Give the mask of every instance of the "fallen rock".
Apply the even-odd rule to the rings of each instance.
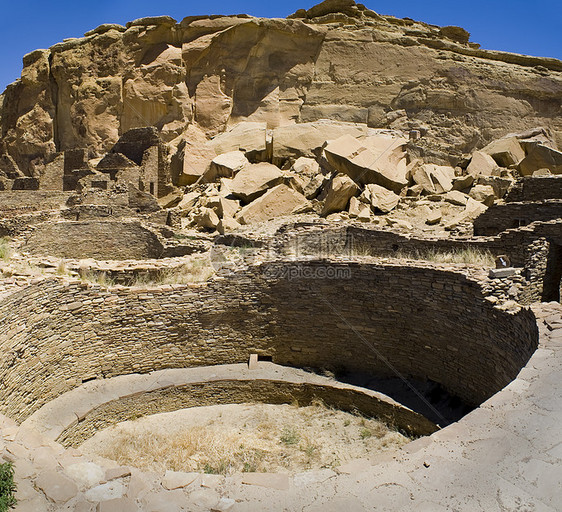
[[[495,197],[499,199],[503,198],[506,194],[508,190],[514,182],[514,180],[510,178],[506,178],[497,176],[479,176],[477,183],[480,185],[485,185],[493,187]]]
[[[180,203],[184,196],[183,191],[179,189],[175,189],[174,191],[170,193],[165,196],[158,199],[158,205],[162,208],[172,208],[176,206]]]
[[[514,165],[518,165],[525,156],[525,152],[520,143],[517,137],[509,137],[494,141],[480,151],[491,156],[498,165],[506,168]]]
[[[493,205],[496,196],[494,190],[491,186],[487,185],[476,185],[470,190],[469,196],[476,201],[484,204],[489,207]]]
[[[387,137],[383,138],[374,137],[364,141],[360,141],[350,135],[345,135],[335,140],[328,142],[324,149],[326,159],[330,165],[339,172],[347,174],[358,184],[377,184],[398,193],[408,185],[406,160],[397,158],[400,153],[404,140]],[[394,153],[394,149],[398,149],[398,153]]]
[[[450,230],[456,228],[459,224],[472,221],[481,214],[487,210],[487,207],[483,204],[471,198],[469,198],[466,205],[465,210],[456,216],[452,219],[444,226],[446,230]]]
[[[442,219],[442,214],[441,209],[430,209],[428,213],[425,216],[425,223],[428,225],[435,225],[440,223]]]
[[[473,153],[471,161],[466,170],[468,174],[474,177],[482,175],[486,176],[490,176],[498,167],[497,163],[490,155],[479,151]]]
[[[365,222],[369,221],[371,218],[371,206],[361,201],[356,197],[352,197],[350,200],[348,212],[350,218],[356,218],[360,221]]]
[[[452,181],[455,177],[455,171],[453,167],[445,166],[440,166],[432,164],[420,164],[412,170],[412,177],[415,183],[422,186],[426,194],[440,194],[452,190]]]
[[[320,216],[325,217],[331,213],[340,212],[346,209],[350,199],[358,193],[359,189],[355,182],[348,176],[344,174],[337,174],[328,185],[327,189],[327,193],[322,211]]]
[[[242,226],[233,218],[228,216],[224,216],[220,221],[217,226],[217,231],[221,234],[223,234],[235,231]]]
[[[304,196],[288,186],[282,184],[273,188],[257,199],[243,208],[235,218],[242,224],[253,224],[267,221],[274,218],[295,213],[307,208],[311,205]]]
[[[288,159],[292,159],[297,160],[301,157],[307,157],[312,158],[319,154],[322,147],[328,140],[336,139],[345,134],[355,137],[367,136],[368,128],[366,124],[349,123],[326,120],[320,120],[313,122],[286,126],[277,128],[273,130],[272,150],[273,163],[281,165]]]
[[[205,174],[203,179],[207,182],[212,182],[221,177],[232,178],[247,165],[249,165],[249,162],[244,153],[238,150],[222,154],[214,158],[211,162],[209,170]]]
[[[361,195],[360,199],[369,204],[375,209],[383,213],[388,213],[394,209],[398,204],[400,200],[400,196],[385,188],[377,185],[370,184],[365,186],[365,190]]]
[[[292,166],[292,171],[299,175],[303,175],[311,178],[317,176],[320,172],[320,166],[317,161],[311,158],[301,157],[296,160]]]
[[[189,212],[193,209],[200,197],[200,194],[197,192],[190,192],[183,195],[182,199],[177,206],[177,208],[185,212]]]
[[[220,221],[218,216],[215,211],[210,208],[202,207],[200,211],[194,215],[194,221],[199,228],[208,229],[216,229]]]
[[[269,189],[281,183],[283,175],[280,169],[273,165],[268,163],[260,163],[244,167],[235,177],[230,184],[231,194],[240,199],[246,204],[251,202],[263,194]]]
[[[554,174],[562,174],[562,153],[544,145],[537,143],[527,143],[526,146],[527,156],[519,163],[519,171],[524,176],[531,176],[536,170],[547,169]]]
[[[459,191],[453,190],[448,192],[443,196],[444,200],[454,205],[462,206],[466,206],[467,202],[468,202],[469,196]]]
[[[304,186],[303,193],[308,200],[313,199],[317,197],[320,193],[324,184],[325,184],[327,177],[321,174],[317,174],[317,175],[310,179],[306,185]]]
[[[460,176],[453,178],[452,182],[453,184],[453,190],[460,191],[467,189],[473,185],[475,177],[469,174],[465,176]]]
[[[212,139],[209,144],[214,151],[216,155],[237,151],[242,152],[249,159],[253,161],[265,159],[267,150],[267,124],[263,122],[255,122],[245,121],[239,123],[233,127],[217,136]]]

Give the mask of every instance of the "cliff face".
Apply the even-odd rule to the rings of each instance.
[[[371,127],[421,131],[421,143],[429,153],[443,150],[459,156],[506,134],[538,126],[549,128],[556,143],[562,147],[562,61],[481,50],[468,40],[468,33],[456,27],[441,28],[413,21],[380,16],[351,1],[326,2],[308,11],[299,11],[289,19],[260,19],[248,17],[189,17],[179,23],[168,17],[139,19],[126,26],[104,25],[86,34],[84,38],[69,40],[25,56],[21,79],[10,85],[1,97],[0,155],[4,173],[15,166],[25,175],[33,176],[59,152],[87,147],[91,159],[108,152],[123,133],[134,127],[156,126],[171,158],[185,141],[192,144],[207,139],[244,120],[267,122],[268,128],[325,119],[364,123]]]

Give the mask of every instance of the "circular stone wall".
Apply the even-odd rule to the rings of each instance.
[[[477,405],[510,382],[536,349],[538,336],[534,314],[525,308],[514,315],[497,309],[483,297],[479,283],[459,273],[432,268],[356,263],[307,262],[263,265],[197,286],[171,286],[148,290],[119,288],[106,290],[98,286],[49,280],[33,285],[0,301],[0,411],[20,422],[44,404],[87,380],[163,369],[246,362],[251,352],[269,356],[278,364],[299,367],[338,369],[394,377],[394,370],[406,377],[433,380],[471,405]]]

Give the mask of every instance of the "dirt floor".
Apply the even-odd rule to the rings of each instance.
[[[410,440],[379,421],[327,408],[321,404],[304,407],[291,405],[241,404],[199,407],[145,417],[121,423],[100,432],[83,444],[82,450],[85,454],[113,459],[120,464],[151,470],[199,471],[208,473],[229,474],[240,472],[297,472],[310,469],[331,468],[357,458],[374,458],[379,452],[399,448]]]

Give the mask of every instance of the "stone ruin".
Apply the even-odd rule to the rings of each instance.
[[[381,15],[352,0],[328,0],[281,20],[245,16],[145,17],[124,25],[103,25],[77,38],[25,55],[22,76],[0,96],[0,281],[0,460],[15,464],[18,511],[56,511],[451,510],[557,510],[560,502],[560,438],[562,329],[562,61],[480,49],[465,30]],[[380,418],[418,440],[379,456],[303,473],[211,475],[170,471],[158,474],[83,456],[79,446],[101,429],[135,417],[212,404],[312,402],[319,399],[334,408]],[[369,376],[378,388],[344,380],[346,375]],[[392,379],[402,379],[411,395],[393,394]],[[438,388],[447,399],[445,406],[432,396]]]

